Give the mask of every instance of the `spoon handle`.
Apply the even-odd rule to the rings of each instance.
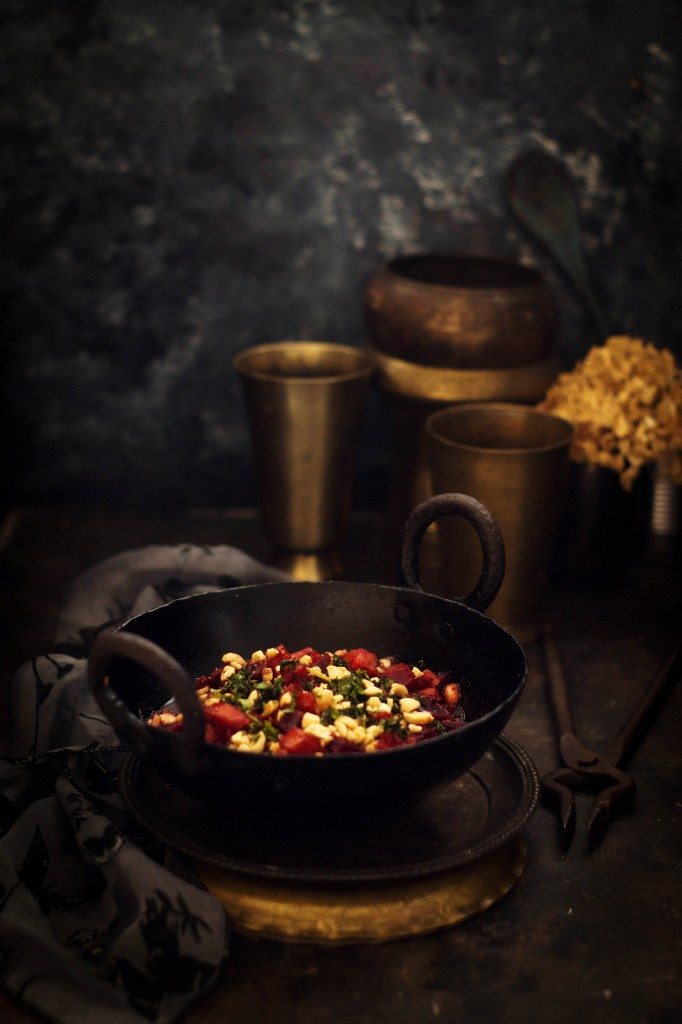
[[[594,292],[582,242],[575,184],[563,164],[550,155],[539,150],[533,150],[521,154],[509,167],[506,178],[506,193],[508,202],[515,215],[526,231],[548,251],[575,289],[584,307],[595,323],[603,340],[609,335],[608,327]]]

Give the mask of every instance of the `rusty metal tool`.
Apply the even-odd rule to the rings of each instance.
[[[668,686],[675,680],[682,666],[682,644],[678,644],[661,664],[626,720],[602,755],[584,744],[576,735],[569,700],[567,683],[551,627],[546,626],[543,632],[542,643],[547,679],[559,736],[559,747],[563,766],[545,775],[542,780],[543,789],[548,797],[559,806],[562,837],[565,849],[569,848],[575,832],[576,816],[574,789],[589,788],[598,790],[589,812],[587,828],[589,851],[593,851],[601,842],[613,813],[633,802],[636,792],[636,782],[630,774],[622,770],[650,724],[653,713]]]

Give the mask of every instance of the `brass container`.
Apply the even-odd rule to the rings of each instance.
[[[533,404],[541,399],[555,380],[560,366],[552,344],[558,323],[558,307],[553,292],[539,271],[502,258],[428,254],[394,259],[370,280],[365,297],[366,324],[377,359],[377,385],[388,397],[393,423],[392,433],[391,484],[388,502],[388,530],[397,537],[408,512],[433,492],[430,483],[423,426],[429,414],[456,402],[506,401]]]
[[[234,366],[241,379],[249,416],[264,526],[271,543],[281,552],[277,562],[297,579],[317,580],[336,575],[341,571],[337,551],[350,509],[356,446],[368,386],[375,364],[371,353],[353,347],[318,341],[283,341],[245,349],[234,358]]]
[[[255,879],[234,874],[212,865],[195,861],[194,869],[206,886],[226,908],[233,928],[237,931],[283,941],[337,945],[375,943],[426,934],[456,925],[486,910],[509,892],[520,876],[525,866],[526,846],[521,836],[516,836],[503,846],[470,863],[423,878],[398,882],[354,884],[352,888],[312,886],[304,883]]]
[[[539,271],[505,259],[451,255],[418,255],[395,259],[375,275],[366,290],[366,319],[374,347],[385,356],[421,366],[480,371],[522,367],[543,362],[548,355],[558,323],[558,307],[552,292]],[[491,396],[470,393],[461,397],[479,399]],[[475,374],[473,382],[467,379],[469,389],[478,386]],[[479,386],[491,386],[484,376]]]
[[[541,623],[543,602],[567,484],[573,426],[558,417],[518,405],[474,403],[455,406],[433,413],[426,421],[428,454],[434,492],[451,491],[471,494],[489,508],[501,529],[506,551],[505,579],[497,597],[487,612],[524,644],[537,638]],[[448,597],[469,593],[481,570],[481,558],[466,522],[447,518],[438,523],[444,588]]]

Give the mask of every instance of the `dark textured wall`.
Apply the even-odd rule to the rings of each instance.
[[[677,346],[682,332],[678,277],[680,144],[675,93],[680,47],[678,0],[460,0],[341,0],[257,2],[163,0],[16,0],[3,4],[3,215],[10,239],[3,256],[3,304],[7,332],[4,410],[8,418],[12,500],[242,503],[253,499],[247,432],[230,356],[246,344],[286,337],[362,341],[361,295],[371,271],[395,253],[427,249],[506,253],[539,263],[558,285],[564,317],[560,346],[566,362],[584,346],[587,329],[571,291],[522,235],[504,206],[500,180],[511,158],[532,144],[564,159],[580,189],[584,232],[592,273],[612,327]],[[357,499],[379,501],[386,458],[384,408],[374,397],[366,425]]]

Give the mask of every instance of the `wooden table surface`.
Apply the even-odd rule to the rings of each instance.
[[[190,1024],[240,1024],[258,1020],[273,1024],[424,1024],[432,1021],[511,1022],[667,1024],[682,1015],[682,885],[680,861],[682,695],[677,683],[629,765],[639,787],[636,809],[613,820],[602,846],[589,856],[583,830],[589,797],[579,798],[578,832],[569,853],[560,852],[554,813],[541,805],[526,830],[528,861],[519,883],[505,899],[472,921],[436,934],[382,945],[335,948],[285,944],[235,934],[218,984],[183,1018]],[[24,658],[48,649],[52,628],[70,583],[78,573],[104,557],[149,543],[229,543],[267,561],[268,551],[252,512],[199,510],[158,516],[19,510],[7,517],[1,539],[0,580],[7,644],[2,667],[5,680]],[[680,635],[680,572],[669,554],[650,553],[627,566],[619,583],[597,589],[553,586],[547,604],[571,683],[577,730],[591,745],[604,746],[649,680],[658,663]],[[506,731],[530,752],[541,774],[556,766],[555,744],[538,649],[528,645],[529,678],[522,700]],[[346,555],[346,577],[393,583],[394,568],[379,516],[357,515],[350,527]],[[0,1018],[8,1024],[26,1024],[40,1019],[32,1012],[0,995]]]

